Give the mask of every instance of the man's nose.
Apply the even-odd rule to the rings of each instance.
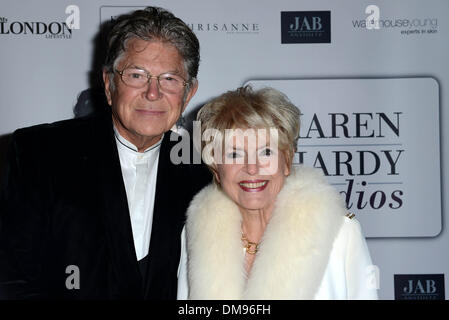
[[[157,100],[161,98],[161,94],[157,77],[151,77],[147,86],[147,89],[145,93],[146,98],[151,101]]]

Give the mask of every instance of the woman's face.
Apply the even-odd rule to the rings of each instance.
[[[241,211],[266,210],[271,211],[277,196],[283,186],[285,178],[290,174],[290,169],[287,163],[285,154],[278,149],[277,144],[277,135],[270,134],[267,130],[248,129],[238,130],[233,130],[233,134],[225,139],[221,164],[217,164],[216,177],[223,190],[239,207]]]

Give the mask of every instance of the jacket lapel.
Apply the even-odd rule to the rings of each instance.
[[[145,285],[145,299],[175,299],[176,295],[176,287],[177,271],[180,253],[180,235],[184,223],[186,206],[181,205],[184,201],[183,196],[186,192],[183,188],[187,188],[186,179],[183,175],[182,165],[174,165],[170,159],[170,153],[174,144],[170,139],[171,131],[165,133],[161,146],[159,156],[155,198],[149,253],[149,258],[146,282]]]
[[[99,193],[103,203],[104,212],[101,212],[104,222],[107,244],[113,272],[110,276],[110,283],[114,283],[116,286],[112,291],[113,298],[121,298],[140,299],[143,297],[142,292],[142,281],[138,267],[136,254],[135,252],[126,194],[121,169],[120,163],[112,126],[112,121],[110,112],[106,112],[104,117],[98,117],[93,129],[94,148],[96,153],[94,159],[97,159]]]

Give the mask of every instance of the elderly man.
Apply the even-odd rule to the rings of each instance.
[[[150,7],[120,17],[109,34],[107,55],[103,75],[106,96],[110,109],[94,116],[48,124],[17,130],[14,134],[9,155],[8,170],[0,193],[0,298],[117,299],[175,299],[180,251],[180,238],[186,208],[194,194],[211,180],[209,173],[202,165],[174,164],[170,159],[170,151],[175,142],[170,131],[197,90],[197,76],[199,61],[199,41],[186,24],[164,9]]]

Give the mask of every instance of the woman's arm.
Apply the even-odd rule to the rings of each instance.
[[[372,299],[378,299],[378,295],[377,293],[379,277],[377,266],[373,265],[365,238],[362,233],[361,226],[357,220],[345,218],[348,219],[345,223],[346,232],[348,233],[345,262],[345,267],[347,287],[347,296],[349,300]]]

